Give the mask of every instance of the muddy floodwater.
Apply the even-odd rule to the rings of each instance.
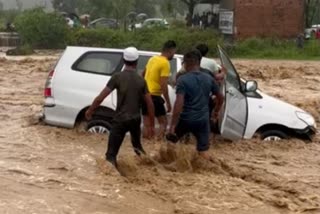
[[[184,214],[253,214],[320,213],[320,140],[317,136],[311,144],[298,140],[293,140],[278,142],[261,142],[256,139],[233,143],[225,142],[216,136],[209,151],[215,159],[213,163],[202,162],[194,153],[194,145],[182,145],[177,148],[178,157],[172,161],[162,162],[139,161],[135,158],[129,142],[124,143],[119,156],[119,165],[126,177],[114,174],[104,175],[97,162],[103,158],[106,147],[107,136],[96,136],[87,134],[80,128],[72,130],[47,126],[37,120],[43,103],[43,90],[46,77],[59,55],[55,53],[47,56],[27,58],[0,58],[0,214],[34,213],[45,214],[57,213],[74,214],[78,213],[93,214],[169,214],[173,213]],[[320,62],[295,61],[235,60],[236,67],[244,78],[257,80],[260,89],[269,94],[289,102],[302,108],[313,114],[319,125],[320,119]],[[165,142],[144,142],[147,151],[160,160],[168,158],[163,149]]]

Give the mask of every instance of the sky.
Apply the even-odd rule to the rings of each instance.
[[[52,9],[51,0],[21,0],[23,4],[23,9],[33,8],[33,7],[46,5],[48,9]],[[16,0],[0,0],[1,1],[2,1],[4,5],[4,9],[13,9],[17,8]]]

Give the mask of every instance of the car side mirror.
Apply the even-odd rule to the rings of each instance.
[[[246,92],[256,92],[258,88],[258,85],[256,81],[247,81],[245,85],[245,88]]]

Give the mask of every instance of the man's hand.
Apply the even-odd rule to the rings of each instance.
[[[87,120],[91,120],[92,118],[93,111],[89,108],[85,113],[85,117]]]
[[[212,117],[211,115],[211,119],[213,122],[217,122],[219,119],[219,112],[213,112]]]
[[[167,113],[171,112],[172,109],[171,104],[170,102],[166,102]]]
[[[100,105],[103,101],[112,91],[111,89],[110,89],[106,86],[95,99],[92,104],[86,112],[85,114],[85,118],[88,120],[90,120],[91,119],[94,112]]]

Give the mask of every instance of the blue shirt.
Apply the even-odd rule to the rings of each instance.
[[[219,93],[219,88],[212,77],[207,74],[203,72],[196,71],[192,71],[185,74],[178,79],[177,84],[176,90],[176,94],[184,95],[184,103],[183,110],[180,116],[180,119],[185,120],[191,121],[208,120],[209,116],[209,101],[212,99],[209,99],[211,95]]]

